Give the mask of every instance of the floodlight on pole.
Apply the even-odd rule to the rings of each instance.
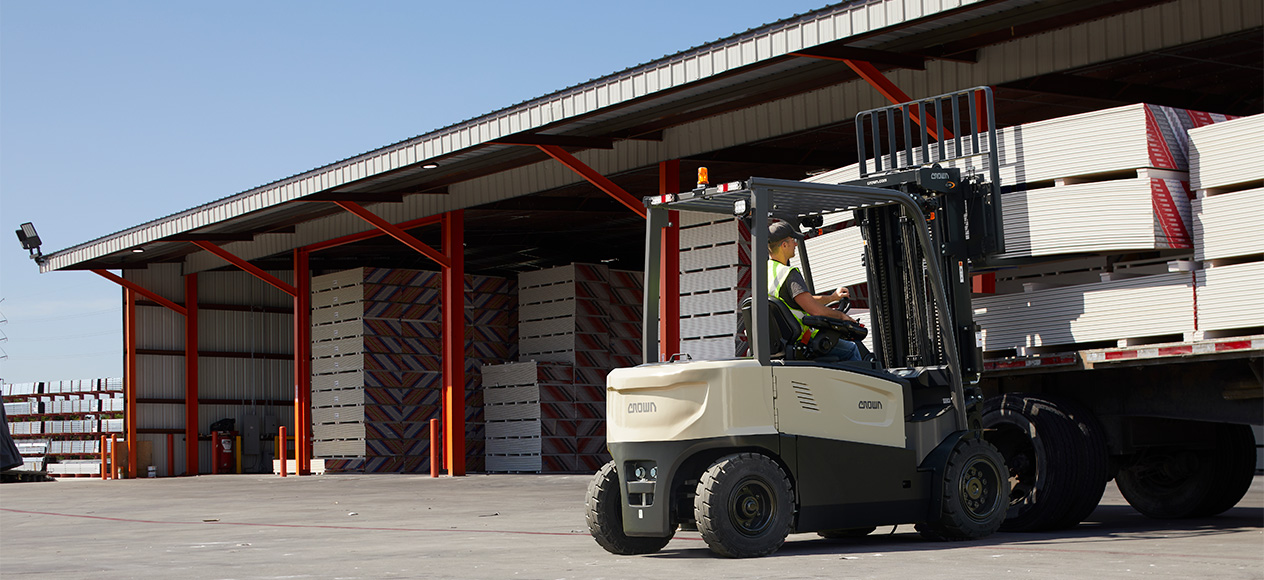
[[[22,246],[22,248],[30,252],[30,257],[38,263],[43,263],[43,257],[40,248],[42,243],[32,223],[27,221],[26,223],[21,224],[16,234]]]

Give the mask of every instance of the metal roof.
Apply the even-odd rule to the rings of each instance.
[[[254,256],[281,255],[298,244],[294,229],[343,211],[327,203],[292,203],[336,197],[364,203],[408,197],[408,218],[477,206],[510,210],[503,197],[474,199],[463,195],[437,195],[448,188],[548,159],[536,148],[510,144],[528,138],[574,139],[581,148],[585,138],[618,142],[662,143],[664,129],[835,85],[858,77],[844,65],[834,61],[794,56],[807,50],[828,57],[832,50],[878,49],[888,56],[970,62],[974,50],[1024,36],[1165,3],[1171,0],[1127,0],[1105,4],[1089,0],[871,0],[844,2],[747,31],[274,182],[47,255],[41,271],[96,268],[128,268],[158,262],[181,261],[198,249],[187,242],[193,238],[227,241],[272,233],[286,239],[262,245]],[[1258,42],[1252,37],[1237,41],[1247,53],[1244,62],[1258,68]],[[352,221],[339,232],[305,232],[303,238],[342,235],[348,227],[367,227]],[[1203,62],[1188,61],[1201,71],[1214,70],[1203,57]],[[1248,111],[1258,106],[1258,96],[1244,98]],[[603,199],[587,199],[585,203],[600,212]],[[401,214],[394,206],[376,206],[374,211]],[[804,136],[814,143],[833,134]],[[789,173],[752,173],[744,173],[784,177]],[[1135,71],[1155,69],[1152,61]],[[1025,84],[1013,90],[1032,91]]]
[[[767,62],[797,50],[863,34],[973,4],[991,4],[989,11],[1029,2],[985,2],[967,0],[934,2],[915,0],[850,1],[783,20],[650,62],[369,152],[93,240],[48,255],[42,271],[64,269],[179,234],[201,229],[320,192],[389,173],[396,177],[424,172],[421,165],[428,161],[441,160],[445,166],[457,165],[511,146],[480,148],[476,146],[510,135],[548,128],[547,133],[572,133],[672,101],[687,100],[703,91],[713,91],[748,79],[726,74]],[[684,89],[702,80],[728,76],[718,85]]]

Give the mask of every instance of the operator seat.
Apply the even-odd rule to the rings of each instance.
[[[769,309],[770,331],[768,339],[769,350],[771,358],[776,359],[787,358],[788,345],[799,333],[799,325],[788,307],[779,300],[765,298]],[[747,343],[749,343],[749,330],[753,326],[752,297],[747,297],[741,304],[741,315],[739,322],[738,335],[747,335]],[[746,356],[747,345],[739,344],[736,356]]]

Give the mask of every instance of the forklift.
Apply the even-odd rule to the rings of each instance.
[[[713,552],[724,557],[761,557],[777,551],[790,533],[816,533],[825,538],[858,537],[886,525],[913,524],[922,536],[936,540],[978,539],[996,532],[1006,517],[1010,488],[1003,456],[981,436],[981,355],[970,303],[970,268],[1003,251],[992,91],[980,87],[859,113],[856,118],[860,179],[837,184],[756,178],[710,186],[703,178],[694,190],[648,198],[642,365],[612,370],[607,379],[607,443],[613,459],[594,475],[586,496],[587,522],[595,541],[612,554],[649,554],[663,549],[678,529],[697,530]],[[657,361],[661,235],[670,211],[703,212],[742,219],[750,228],[750,297],[734,307],[746,330],[749,355],[723,360],[692,360],[685,354]],[[823,316],[804,316],[805,334],[787,307],[768,291],[768,219],[783,219],[804,234],[798,258],[810,287],[809,247],[843,211],[851,214],[864,239],[873,345],[862,361],[838,361],[825,356],[839,340],[863,340],[869,328]]]

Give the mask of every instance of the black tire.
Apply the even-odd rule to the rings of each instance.
[[[1245,494],[1254,476],[1255,466],[1255,442],[1250,427],[1243,425],[1216,424],[1207,426],[1214,431],[1214,447],[1210,449],[1186,448],[1162,448],[1147,451],[1118,473],[1116,481],[1121,493],[1132,507],[1148,517],[1159,519],[1176,519],[1217,515],[1233,507]]]
[[[853,528],[843,529],[823,530],[817,532],[820,537],[828,539],[850,539],[864,537],[876,530],[876,527],[865,527],[863,528]]]
[[[777,463],[764,455],[753,453],[742,453],[726,456],[716,461],[704,472],[697,486],[695,501],[695,517],[699,531],[712,551],[723,556],[736,558],[759,557],[773,553],[784,543],[793,522],[793,490],[789,479]]]
[[[598,544],[611,553],[623,555],[647,554],[657,552],[667,545],[674,534],[664,537],[629,537],[624,532],[622,521],[622,499],[615,462],[609,462],[598,471],[589,484],[586,501],[588,526],[591,534]]]
[[[915,527],[927,539],[951,541],[977,539],[989,536],[998,530],[1005,519],[1009,489],[1003,457],[989,442],[980,439],[968,438],[959,441],[949,458],[943,474],[940,517],[938,521],[919,524]]]
[[[1008,469],[1011,490],[1007,517],[1000,530],[1005,531],[1039,531],[1063,529],[1075,526],[1089,515],[1098,505],[1110,476],[1109,457],[1102,429],[1092,414],[1072,401],[1029,395],[1008,394],[986,400],[983,411],[984,438],[999,450]]]

